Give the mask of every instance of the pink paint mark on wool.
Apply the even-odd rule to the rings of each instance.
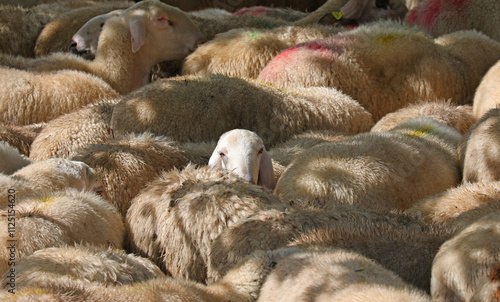
[[[406,19],[406,23],[409,25],[417,25],[426,29],[429,30],[436,21],[441,13],[442,5],[442,0],[429,0],[422,5],[412,10],[407,14]]]
[[[234,13],[234,15],[245,15],[258,16],[266,12],[267,10],[267,8],[262,6],[252,6],[254,7],[247,8],[243,8]]]

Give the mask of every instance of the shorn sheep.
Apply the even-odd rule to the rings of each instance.
[[[13,247],[9,240],[16,240],[15,247],[10,249],[4,248],[0,250],[0,272],[6,272],[12,264],[10,259],[21,260],[23,256],[30,255],[37,250],[49,247],[68,245],[80,242],[108,246],[115,248],[123,248],[124,228],[123,220],[118,212],[111,204],[92,192],[81,192],[74,189],[66,189],[65,191],[55,192],[50,194],[27,197],[15,201],[15,206],[0,210],[0,227],[7,229],[12,220],[7,219],[12,216],[12,210],[15,210],[15,231],[2,233],[0,239],[4,247]]]
[[[491,109],[499,107],[500,103],[500,60],[495,65],[490,68],[481,81],[475,93],[473,103],[473,113],[475,118],[479,119]]]
[[[416,25],[418,26],[433,36],[438,36],[456,31],[463,30],[474,29],[480,31],[494,39],[500,42],[500,33],[496,30],[500,25],[500,3],[497,1],[471,0],[428,0],[423,2],[406,15],[406,23],[411,26]]]
[[[192,157],[174,141],[166,137],[159,137],[146,133],[138,135],[128,135],[119,139],[111,139],[101,143],[91,145],[75,153],[71,159],[84,162],[94,169],[103,186],[102,197],[116,206],[120,213],[125,216],[132,200],[147,183],[159,177],[162,171],[174,168],[182,168],[191,161],[199,163],[196,158]]]
[[[314,301],[350,301],[357,296],[362,295],[363,291],[375,287],[381,292],[372,296],[367,300],[374,301],[375,296],[380,301],[400,302],[403,298],[407,301],[424,301],[431,302],[426,293],[409,285],[393,272],[374,261],[356,252],[334,248],[324,249],[296,249],[282,259],[278,259],[276,267],[270,273],[261,289],[258,302]],[[286,249],[274,251],[272,253],[286,253]],[[388,298],[386,294],[393,292],[392,297]],[[371,290],[373,295],[377,290]]]
[[[15,266],[16,276],[16,288],[35,287],[41,287],[50,280],[50,282],[60,281],[61,283],[68,279],[78,279],[108,285],[121,285],[134,283],[156,278],[160,278],[165,276],[163,272],[154,264],[150,260],[131,254],[127,254],[124,250],[103,246],[89,245],[91,244],[81,245],[77,244],[73,246],[52,247],[36,251],[31,255],[23,257]],[[4,289],[9,289],[9,278],[4,278],[2,285]]]
[[[499,181],[500,179],[500,114],[500,108],[498,109],[492,109],[485,114],[481,119],[474,124],[464,136],[460,144],[459,153],[463,171],[463,182],[476,182]]]
[[[500,235],[499,225],[500,217],[497,211],[483,217],[474,222],[467,227],[455,236],[443,244],[434,259],[432,270],[431,287],[431,293],[433,301],[470,301],[475,292],[480,290],[481,280],[488,277],[492,269],[496,267],[500,262]],[[482,301],[494,301],[496,293],[491,291],[491,296]]]
[[[173,79],[164,79],[151,84],[122,98],[113,111],[111,126],[116,136],[131,132],[139,133],[148,131],[158,135],[164,135],[181,142],[215,141],[224,133],[233,129],[246,129],[254,132],[261,137],[267,148],[307,130],[333,130],[349,133],[357,133],[369,130],[374,125],[371,116],[353,99],[333,89],[321,88],[296,93],[283,91],[268,85],[254,81],[227,77],[220,75],[178,77]]]
[[[337,204],[321,209],[303,209],[291,208],[286,211],[271,210],[258,212],[222,231],[213,242],[208,267],[208,281],[218,280],[230,268],[246,256],[257,250],[272,250],[283,247],[290,246],[309,248],[321,247],[326,248],[336,247],[356,251],[390,269],[409,283],[421,289],[429,291],[432,261],[442,243],[453,236],[454,232],[448,228],[427,226],[406,216],[379,213],[346,204]]]
[[[60,116],[48,122],[40,133],[36,136],[31,145],[29,155],[30,159],[36,161],[57,157],[62,158],[71,158],[79,151],[94,144],[99,144],[111,139],[113,135],[110,126],[111,117],[114,106],[119,100],[109,100],[88,106]]]
[[[336,142],[322,144],[312,148],[296,157],[283,174],[277,184],[275,192],[282,201],[298,204],[321,206],[330,203],[349,203],[384,212],[407,209],[424,197],[436,194],[457,185],[460,179],[459,169],[454,150],[462,136],[455,130],[427,118],[409,121],[388,132],[373,132],[361,134]]]
[[[74,55],[68,54],[68,59],[79,63],[86,61],[87,72],[62,70],[54,73],[39,73],[35,74],[24,71],[5,68],[0,69],[1,77],[4,81],[2,97],[0,101],[0,116],[2,121],[11,123],[24,124],[45,121],[83,106],[104,99],[116,98],[120,94],[125,94],[148,83],[151,68],[157,63],[166,60],[183,58],[191,52],[205,39],[189,18],[180,10],[153,0],[148,0],[137,4],[124,11],[119,17],[109,19],[104,26],[99,39],[99,48],[94,61],[87,61]],[[19,112],[20,108],[25,108],[25,112]],[[17,106],[11,105],[14,100]]]
[[[486,182],[464,183],[457,187],[451,188],[438,194],[423,199],[415,204],[410,208],[403,212],[407,215],[412,216],[428,224],[441,225],[451,225],[454,219],[467,212],[477,208],[500,200],[500,182]]]
[[[7,174],[11,174],[23,167],[31,163],[31,162],[16,149],[6,142],[0,140],[0,173]]]
[[[218,282],[207,286],[192,281],[169,278],[158,278],[121,286],[107,286],[95,283],[90,284],[81,280],[69,280],[62,282],[48,280],[42,287],[31,287],[18,290],[14,296],[10,293],[0,293],[0,300],[5,301],[29,301],[52,298],[56,301],[62,300],[67,301],[114,301],[118,302],[127,301],[189,301],[212,302],[216,301],[239,302],[251,302],[256,300],[261,286],[269,272],[275,264],[271,257],[262,252],[244,260],[233,268],[225,277]]]
[[[206,166],[197,168],[189,164],[185,169],[180,171],[176,169],[163,173],[161,177],[151,182],[134,198],[126,217],[126,225],[128,233],[128,245],[133,252],[149,258],[155,262],[166,272],[175,277],[205,282],[207,275],[207,264],[212,242],[218,234],[235,223],[259,210],[276,209],[285,210],[285,205],[267,189],[246,182],[230,172]]]
[[[424,102],[407,106],[396,111],[387,114],[378,121],[371,130],[377,132],[387,131],[400,124],[417,117],[429,117],[445,125],[453,128],[461,134],[465,134],[475,121],[475,119],[472,113],[472,106],[468,105],[457,105],[444,101],[438,102]]]
[[[82,191],[90,191],[98,193],[102,191],[103,187],[101,182],[93,169],[83,162],[73,161],[65,159],[55,158],[42,161],[34,162],[20,169],[9,176],[0,174],[0,207],[3,208],[9,204],[9,200],[8,195],[10,195],[9,189],[15,190],[17,198],[31,194],[46,194],[55,191],[62,190],[69,187]]]
[[[459,105],[471,103],[476,88],[489,68],[500,59],[500,43],[476,31],[465,31],[452,33],[433,40],[414,28],[408,28],[398,23],[386,21],[369,24],[320,40],[299,44],[284,51],[273,59],[262,71],[257,79],[268,82],[279,88],[319,86],[333,87],[354,98],[372,114],[375,122],[385,115],[415,102],[449,100]]]
[[[218,142],[209,161],[209,166],[215,167],[226,170],[236,174],[241,178],[253,184],[260,184],[272,190],[275,186],[273,166],[271,158],[266,150],[262,140],[258,135],[251,131],[240,129],[235,129],[225,133],[220,137]]]

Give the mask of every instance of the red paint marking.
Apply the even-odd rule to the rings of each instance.
[[[234,13],[234,15],[245,15],[258,16],[266,12],[267,10],[267,8],[262,6],[252,6],[254,7],[247,8],[243,8]]]

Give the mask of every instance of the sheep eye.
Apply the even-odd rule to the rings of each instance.
[[[226,155],[222,152],[221,152],[218,154],[222,157],[224,157]]]
[[[100,25],[101,29],[104,25],[104,23],[101,23]]]
[[[264,150],[262,147],[258,152],[258,154],[262,154]]]

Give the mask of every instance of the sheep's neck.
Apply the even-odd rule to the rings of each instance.
[[[132,75],[132,79],[130,87],[132,91],[141,87],[149,83],[150,73],[152,66],[146,62],[144,62],[144,60],[140,54],[135,56],[134,57]]]

